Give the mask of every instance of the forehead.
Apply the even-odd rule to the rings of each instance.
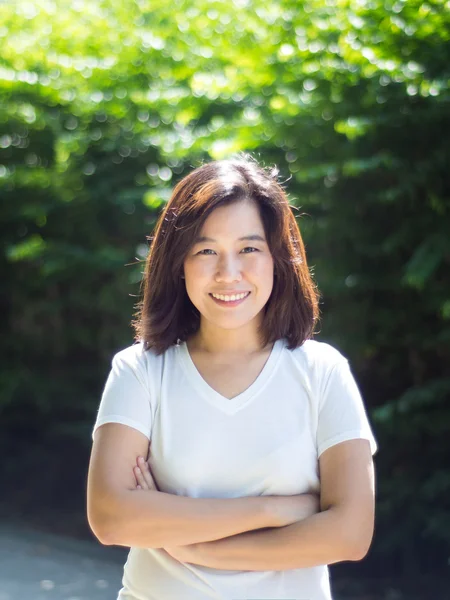
[[[264,229],[258,207],[255,202],[249,201],[242,201],[216,208],[208,217],[205,221],[200,231],[200,235],[212,237],[223,235],[232,235],[238,238],[240,234],[245,235],[251,233],[258,233],[264,237]]]

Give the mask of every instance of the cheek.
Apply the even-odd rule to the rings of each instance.
[[[252,276],[261,280],[266,280],[268,285],[273,282],[273,275],[274,267],[272,257],[266,258],[253,261],[249,266],[248,272],[251,273]]]
[[[199,290],[211,280],[211,265],[204,261],[197,261],[199,262],[185,263],[184,267],[185,281],[187,291],[190,296],[198,294]]]
[[[185,275],[187,279],[194,283],[210,276],[211,270],[211,262],[209,263],[206,261],[198,261],[200,262],[190,264],[185,270]]]

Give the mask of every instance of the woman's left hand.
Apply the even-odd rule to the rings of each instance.
[[[137,457],[137,463],[133,470],[136,481],[136,489],[147,491],[152,490],[158,491],[148,464],[143,457]],[[199,544],[188,544],[190,545],[176,546],[168,548],[164,547],[163,549],[174,558],[182,562],[190,562],[195,563],[195,560],[198,556]]]

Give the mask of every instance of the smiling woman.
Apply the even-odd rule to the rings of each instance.
[[[130,546],[119,600],[180,600],[259,598],[331,600],[327,564],[363,558],[371,543],[374,521],[374,480],[372,456],[377,447],[358,388],[345,357],[329,344],[312,340],[318,316],[318,292],[309,272],[300,232],[275,171],[262,168],[249,156],[206,164],[190,173],[176,187],[158,222],[145,270],[143,298],[134,322],[137,343],[117,353],[103,393],[93,433],[93,446],[88,479],[88,521],[102,543]]]
[[[287,339],[290,348],[296,347],[311,336],[317,322],[319,294],[308,267],[302,238],[285,192],[277,181],[278,169],[263,169],[247,154],[238,159],[212,162],[196,169],[179,182],[159,219],[146,265],[143,298],[135,321],[136,337],[160,354],[179,340],[184,341],[199,331],[202,312],[198,303],[208,309],[215,307],[208,301],[208,293],[216,293],[223,296],[242,291],[253,292],[244,304],[248,310],[260,308],[258,319],[250,324],[246,331],[258,326],[260,344],[264,347],[283,337]],[[239,315],[229,314],[225,319],[239,319]]]
[[[243,200],[217,207],[206,219],[201,229],[199,239],[188,253],[184,263],[184,273],[187,293],[190,300],[208,324],[208,328],[201,331],[202,344],[211,351],[215,349],[224,352],[229,348],[233,351],[258,348],[261,342],[256,337],[263,320],[263,309],[270,297],[273,287],[273,259],[266,239],[263,225],[257,205],[253,200]],[[248,247],[250,237],[254,246]],[[194,344],[195,336],[191,341],[191,348]]]

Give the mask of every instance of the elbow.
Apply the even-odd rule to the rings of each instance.
[[[107,533],[105,534],[98,534],[94,532],[94,534],[97,539],[101,544],[107,546],[118,545],[120,545],[116,543],[111,535]]]
[[[115,545],[111,534],[111,530],[106,527],[102,524],[98,523],[98,521],[94,521],[88,517],[89,526],[93,534],[98,541],[103,545]]]
[[[368,552],[369,548],[362,548],[364,549],[359,548],[355,548],[350,552],[348,560],[355,562],[363,560],[366,556]]]
[[[110,534],[106,534],[101,536],[102,537],[97,537],[97,538],[102,545],[109,546],[116,545],[120,545],[116,539]]]
[[[124,545],[121,540],[122,534],[126,529],[124,529],[124,517],[127,513],[127,505],[124,501],[125,496],[117,492],[112,492],[108,494],[98,495],[88,493],[87,500],[87,520],[93,534],[102,545],[110,546],[115,545]]]
[[[364,559],[367,555],[369,551],[371,545],[372,539],[372,534],[356,541],[350,545],[348,554],[349,554],[348,560],[355,561],[360,561]]]
[[[109,528],[98,528],[94,530],[91,525],[91,529],[97,539],[101,544],[106,546],[119,545],[114,535],[112,530]]]
[[[341,534],[340,536],[342,545],[345,549],[346,558],[343,560],[354,561],[362,561],[367,555],[371,546],[374,532],[374,520],[373,516],[369,518],[364,518],[358,519],[347,512],[342,515],[342,518],[339,529]]]
[[[101,544],[107,546],[114,546],[112,545],[120,546],[124,545],[120,540],[118,535],[117,528],[111,527],[113,526],[104,525],[100,527],[99,526],[93,527],[90,523],[90,527],[94,535]]]
[[[89,526],[93,534],[100,543],[107,546],[114,545],[118,545],[116,538],[115,531],[110,519],[99,511],[96,511],[91,508],[88,508],[87,518]]]
[[[365,554],[358,548],[350,547],[345,554],[345,558],[342,560],[356,562],[361,560],[364,558]]]

